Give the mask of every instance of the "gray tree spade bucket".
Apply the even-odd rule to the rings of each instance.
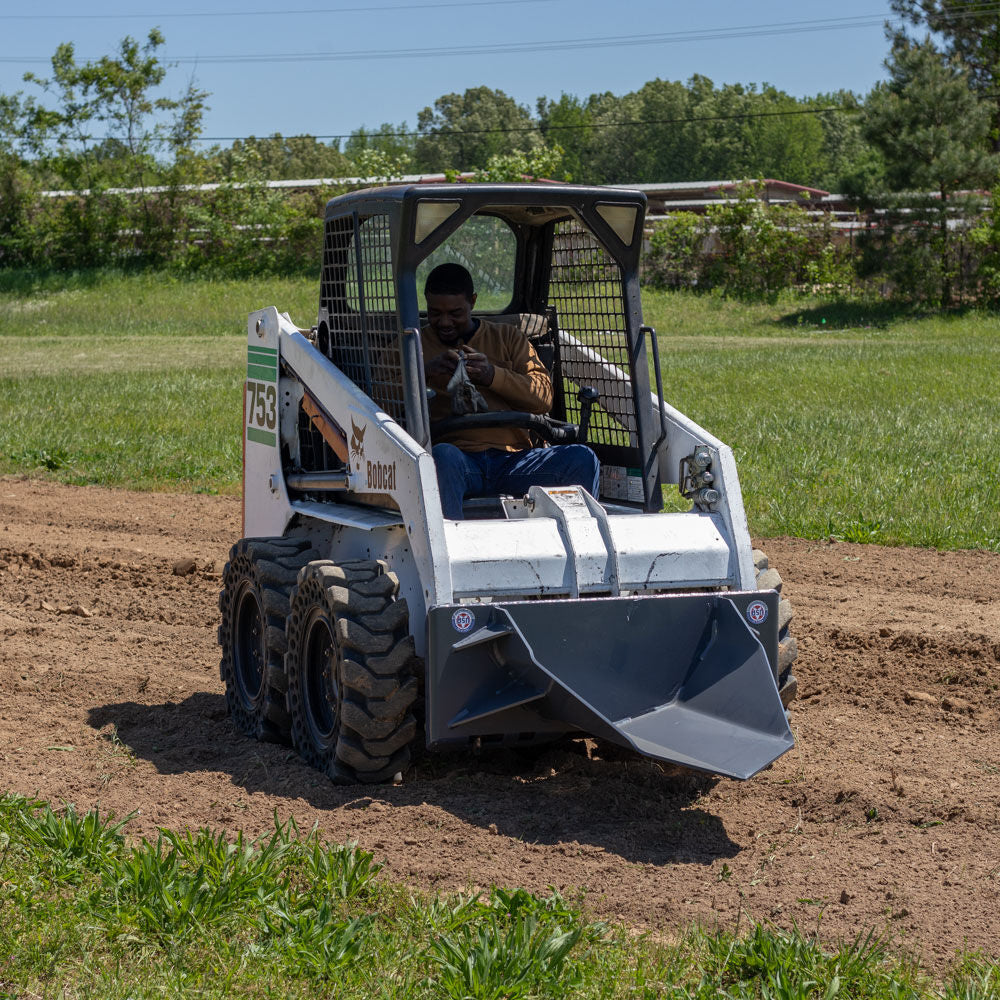
[[[428,614],[427,703],[427,739],[429,746],[480,739],[508,742],[517,737],[578,730],[632,748],[649,757],[733,778],[748,779],[795,745],[777,689],[774,667],[778,594],[769,591],[682,594],[560,600],[518,601],[435,607]]]

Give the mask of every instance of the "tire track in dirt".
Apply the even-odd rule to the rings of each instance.
[[[532,754],[431,755],[421,758],[400,787],[335,788],[283,747],[248,742],[237,735],[226,717],[215,642],[221,567],[240,530],[238,498],[134,493],[0,478],[0,789],[136,815],[129,830],[149,836],[160,825],[267,831],[276,812],[341,840],[354,839],[387,862],[390,875],[426,888],[461,889],[498,883],[579,893],[593,913],[667,935],[691,921],[733,928],[753,919],[814,929],[833,941],[872,927],[942,966],[961,948],[997,955],[1000,936],[1000,604],[994,594],[1000,555],[981,552],[939,552],[784,539],[762,541],[794,604],[801,696],[792,709],[797,748],[747,784],[677,773],[586,741]]]

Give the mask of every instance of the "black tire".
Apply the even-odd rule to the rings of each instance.
[[[320,559],[303,567],[291,596],[287,628],[288,649],[285,658],[293,745],[306,762],[341,783],[390,781],[408,765],[417,724],[412,710],[418,691],[413,639],[408,630],[408,611],[405,599],[398,598],[399,580],[377,561],[363,560],[337,563]]]
[[[219,597],[221,623],[218,632],[218,642],[222,649],[220,676],[225,685],[227,708],[237,730],[260,741],[290,744],[290,725],[285,696],[287,685],[283,664],[286,648],[285,623],[289,608],[289,597],[300,568],[317,554],[306,539],[277,538],[243,538],[233,547],[223,573],[223,588]]]
[[[797,680],[792,668],[798,656],[797,640],[790,634],[789,626],[793,616],[793,609],[791,603],[782,593],[782,580],[778,571],[770,567],[767,554],[756,548],[753,553],[756,575],[757,590],[776,590],[780,596],[778,615],[778,675],[777,680],[779,693],[783,705],[786,709],[797,695]]]

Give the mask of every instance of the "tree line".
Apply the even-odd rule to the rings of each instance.
[[[952,0],[890,0],[900,26],[888,30],[887,78],[865,96],[844,90],[800,99],[771,86],[716,84],[700,74],[685,82],[654,79],[632,93],[541,97],[531,109],[499,90],[479,86],[443,96],[416,114],[416,121],[357,128],[344,142],[275,134],[206,148],[200,138],[210,96],[193,84],[167,97],[167,68],[159,56],[164,36],[155,29],[143,41],[125,37],[114,53],[81,63],[69,42],[57,47],[48,76],[25,75],[26,90],[0,95],[0,266],[135,266],[248,273],[313,268],[323,203],[338,187],[289,194],[265,187],[265,180],[364,177],[388,180],[406,173],[472,173],[476,179],[509,180],[531,175],[594,184],[772,177],[847,194],[873,223],[851,251],[852,284],[867,281],[906,297],[945,303],[1000,294],[1000,210],[981,192],[993,190],[1000,167],[1000,11]],[[670,222],[653,243],[663,251],[653,270],[667,284],[717,285],[706,263],[692,280],[691,261],[672,273],[668,263],[691,243],[700,222]],[[804,269],[820,244],[813,225],[798,267],[785,268],[788,282],[807,280]],[[763,228],[776,231],[810,222],[791,213]],[[52,189],[77,193],[68,197],[42,197]],[[714,225],[716,257],[724,226]],[[193,190],[207,183],[221,185],[213,192]]]
[[[16,166],[50,188],[85,189],[245,179],[256,171],[272,179],[353,176],[375,168],[398,174],[496,170],[497,162],[513,155],[532,165],[543,158],[556,179],[595,184],[770,176],[814,186],[832,186],[865,155],[858,116],[859,99],[848,90],[801,100],[771,86],[717,85],[698,74],[685,83],[655,79],[633,93],[539,98],[533,111],[500,90],[482,86],[444,95],[418,113],[413,128],[406,122],[359,128],[343,142],[277,135],[236,140],[230,147],[201,149],[202,124],[210,95],[191,84],[177,97],[161,96],[167,71],[157,54],[165,39],[154,29],[143,43],[126,37],[114,54],[80,64],[70,43],[58,46],[49,76],[24,75],[32,90],[0,96],[0,148],[6,172]]]

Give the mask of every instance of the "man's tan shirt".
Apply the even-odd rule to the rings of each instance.
[[[490,412],[519,411],[543,414],[550,410],[552,403],[552,386],[550,377],[528,340],[516,326],[481,320],[479,327],[465,342],[469,350],[484,354],[494,366],[495,374],[491,386],[477,386],[487,403]],[[494,448],[509,451],[522,450],[533,446],[528,431],[522,428],[482,428],[461,430],[434,440],[452,444],[464,451],[473,452]],[[428,385],[437,393],[429,404],[430,420],[434,422],[451,417],[451,399],[446,392],[448,377],[428,378]],[[443,343],[429,326],[420,331],[425,362],[455,347]]]

